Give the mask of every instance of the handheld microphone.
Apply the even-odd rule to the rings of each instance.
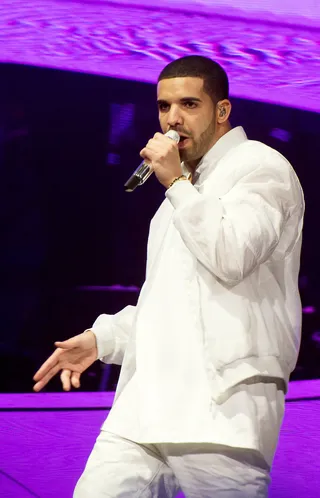
[[[127,181],[124,186],[126,192],[130,192],[134,191],[137,186],[141,186],[149,177],[153,172],[152,167],[143,160],[141,163],[131,176]],[[180,140],[180,136],[177,132],[173,130],[169,130],[165,135],[166,136],[173,140],[178,144]]]

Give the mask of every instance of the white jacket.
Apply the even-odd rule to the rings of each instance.
[[[166,198],[151,222],[148,246],[146,279],[136,307],[129,306],[114,316],[100,315],[92,328],[96,335],[99,355],[105,362],[122,364],[116,397],[122,407],[126,396],[138,399],[137,420],[141,440],[187,440],[212,440],[206,434],[211,430],[208,414],[230,388],[251,377],[281,378],[287,384],[291,372],[295,367],[300,343],[301,325],[301,306],[298,288],[298,279],[304,206],[302,189],[292,167],[281,154],[261,143],[249,140],[240,126],[225,134],[203,158],[197,169],[195,183],[177,181],[166,193]],[[190,426],[192,417],[197,419],[198,428]],[[191,415],[184,421],[187,405]],[[194,407],[190,411],[190,398]]]

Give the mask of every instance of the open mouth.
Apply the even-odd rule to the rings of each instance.
[[[184,136],[180,136],[179,147],[183,147],[186,143],[189,138],[190,137]]]

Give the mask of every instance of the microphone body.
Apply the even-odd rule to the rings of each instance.
[[[141,163],[131,176],[124,185],[125,191],[127,192],[131,192],[135,190],[137,186],[141,186],[150,176],[153,172],[152,167],[143,160]],[[177,132],[173,130],[169,130],[165,135],[173,140],[178,144],[180,140],[180,136]]]

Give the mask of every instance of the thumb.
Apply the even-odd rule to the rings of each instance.
[[[63,349],[71,349],[75,347],[79,346],[79,338],[80,337],[76,336],[64,341],[57,341],[53,344],[57,347]]]

